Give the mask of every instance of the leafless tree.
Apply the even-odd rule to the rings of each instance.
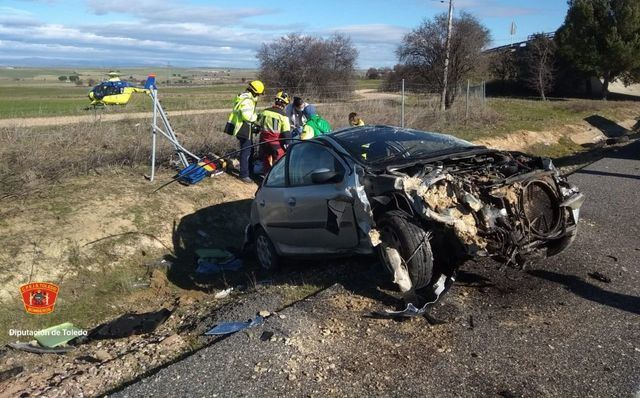
[[[257,54],[260,65],[259,78],[269,86],[275,89],[279,87],[284,88],[297,95],[313,93],[323,97],[337,96],[350,93],[354,88],[355,65],[358,54],[349,37],[341,34],[334,35],[327,39],[319,38],[292,33],[273,42],[263,44]]]
[[[538,92],[542,100],[545,101],[548,90],[551,89],[554,81],[554,67],[556,47],[554,40],[541,33],[534,35],[533,39],[527,44],[526,53],[526,60],[528,68],[528,72],[525,81],[528,86]]]
[[[429,82],[433,85],[432,90],[437,93],[443,89],[444,62],[446,49],[447,14],[437,15],[433,20],[426,20],[418,27],[404,37],[400,46],[397,51],[398,58],[412,69],[418,71],[423,80]],[[488,45],[490,41],[489,31],[472,15],[464,12],[453,20],[453,26],[447,89],[446,106],[449,107],[453,103],[456,93],[455,88],[463,81],[477,71],[479,65],[484,65],[484,60],[481,54],[482,49]]]

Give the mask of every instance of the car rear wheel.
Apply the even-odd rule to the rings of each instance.
[[[260,264],[263,269],[271,270],[277,268],[279,261],[279,257],[271,240],[266,233],[262,228],[258,227],[256,231],[255,244],[256,255]]]
[[[428,233],[410,220],[406,214],[402,212],[393,211],[384,215],[377,224],[380,230],[382,243],[379,251],[382,263],[393,273],[394,273],[390,258],[385,249],[390,248],[397,250],[403,262],[406,267],[414,289],[419,289],[427,286],[432,278],[433,268],[433,258]]]

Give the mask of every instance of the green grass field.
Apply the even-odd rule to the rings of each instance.
[[[78,87],[63,82],[58,86],[49,86],[39,87],[30,85],[22,86],[12,86],[6,85],[0,86],[0,118],[12,118],[77,115],[85,114],[89,105],[88,94],[90,87]],[[234,96],[245,87],[241,84],[220,84],[206,87],[164,87],[160,85],[159,96],[165,109],[170,110],[203,109],[229,107]],[[108,112],[131,112],[150,111],[152,107],[148,97],[143,94],[135,94],[126,106],[110,106]]]
[[[109,70],[87,69],[42,69],[30,68],[8,69],[0,69],[0,118],[12,118],[80,115],[85,114],[89,105],[88,94],[92,86],[108,78],[106,74]],[[228,107],[234,95],[245,87],[243,82],[255,77],[256,70],[234,69],[202,69],[156,68],[152,70],[142,69],[120,69],[121,79],[139,84],[146,79],[148,72],[156,72],[160,98],[166,110],[204,109],[223,107]],[[138,112],[151,110],[151,103],[144,94],[136,94],[127,106],[114,106],[109,108],[108,112]],[[57,77],[76,75],[83,81],[82,85],[61,81]]]

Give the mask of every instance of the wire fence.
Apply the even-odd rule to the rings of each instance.
[[[85,174],[96,168],[146,165],[151,155],[150,112],[149,119],[134,117],[113,121],[100,121],[44,126],[0,128],[0,198],[9,195],[27,195],[37,189],[44,189],[43,182],[60,179],[64,176]],[[433,131],[453,131],[468,118],[471,123],[485,123],[478,116],[485,112],[486,104],[484,82],[466,82],[456,87],[454,104],[444,113],[440,111],[440,94],[436,85],[400,83],[383,91],[376,87],[366,88],[349,85],[332,85],[322,93],[307,92],[299,93],[288,87],[270,87],[258,103],[259,110],[269,107],[277,91],[286,90],[292,96],[296,95],[315,105],[321,115],[329,121],[335,130],[349,126],[348,114],[355,111],[367,124],[386,124]],[[224,153],[237,147],[237,141],[222,132],[228,115],[227,111],[205,112],[209,109],[231,109],[234,96],[238,94],[238,90],[205,89],[168,91],[164,97],[161,86],[158,91],[160,99],[167,98],[162,107],[170,112],[177,109],[206,109],[203,113],[171,118],[171,123],[181,143],[191,151],[199,155],[211,153]],[[174,149],[161,139],[158,149],[158,164],[170,165]],[[203,98],[211,102],[200,103]]]

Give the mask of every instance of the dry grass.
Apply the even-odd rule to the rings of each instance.
[[[150,128],[145,120],[124,120],[116,122],[102,122],[52,127],[0,129],[0,199],[10,197],[23,197],[46,188],[49,183],[71,176],[97,172],[106,167],[130,167],[150,163]],[[466,103],[462,97],[444,115],[438,111],[439,102],[437,96],[411,94],[406,99],[405,126],[422,130],[443,132],[468,140],[503,136],[518,130],[539,131],[561,127],[566,124],[582,123],[585,117],[596,114],[615,121],[639,115],[638,102],[626,102],[575,100],[546,102],[525,100],[491,99],[484,103],[479,98],[472,98],[467,115]],[[221,132],[227,114],[216,114],[173,117],[172,124],[184,146],[197,154],[224,153],[237,149],[237,141]],[[401,125],[400,99],[352,100],[343,97],[342,101],[319,105],[319,112],[329,120],[336,130],[348,125],[347,116],[350,112],[356,112],[369,124]],[[158,156],[160,166],[170,167],[173,156],[172,148],[162,139]],[[268,106],[267,100],[262,100],[260,106]]]
[[[405,126],[421,130],[443,132],[467,139],[474,139],[486,134],[491,134],[490,127],[497,124],[501,119],[500,114],[490,107],[483,105],[480,101],[474,100],[469,107],[469,117],[466,116],[466,107],[464,102],[458,102],[443,115],[439,110],[439,100],[433,96],[413,95],[407,98],[405,109]],[[401,125],[401,105],[398,99],[381,99],[379,100],[370,100],[327,104],[319,107],[321,113],[336,129],[346,126],[348,122],[347,117],[350,112],[356,112],[369,124]]]
[[[99,122],[56,127],[0,129],[0,198],[17,197],[31,194],[47,186],[46,182],[58,181],[65,177],[86,174],[107,167],[129,167],[148,163],[151,155],[150,127],[147,123],[136,120],[126,120],[118,122],[104,123]],[[197,154],[220,153],[228,151],[236,147],[236,140],[223,134],[221,130],[226,115],[214,114],[185,117],[177,117],[172,120],[173,127],[177,131],[182,144]],[[172,148],[165,139],[161,139],[158,152],[159,166],[169,166],[174,157]]]

